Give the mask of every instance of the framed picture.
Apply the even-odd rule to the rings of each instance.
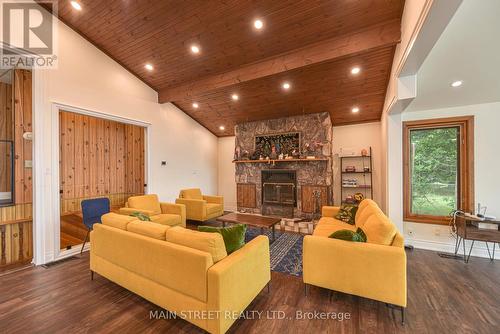
[[[292,132],[290,133],[282,133],[266,135],[261,135],[255,136],[255,141],[254,148],[255,152],[259,152],[263,157],[270,156],[272,151],[272,147],[275,147],[275,151],[278,155],[282,153],[291,155],[294,150],[300,155],[301,142],[300,133],[298,132]]]

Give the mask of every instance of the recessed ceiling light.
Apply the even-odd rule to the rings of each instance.
[[[291,86],[290,83],[286,82],[282,84],[282,88],[286,90],[290,89]]]
[[[463,81],[459,80],[457,81],[455,81],[451,83],[451,86],[454,87],[458,87],[462,85],[463,83]]]
[[[360,67],[353,67],[351,70],[351,74],[356,74],[360,73],[361,70]]]
[[[232,94],[231,98],[235,101],[239,100],[239,96],[236,94]]]
[[[195,103],[192,103],[193,108],[198,108],[199,107],[198,103],[194,102]]]
[[[145,67],[148,71],[152,71],[153,70],[153,66],[150,64],[146,64]]]
[[[263,28],[263,21],[259,19],[258,19],[254,21],[254,27],[259,30]]]
[[[219,129],[222,131],[226,129],[225,128],[222,124],[220,127],[219,125]]]
[[[195,54],[201,53],[200,52],[200,47],[196,45],[192,45],[191,48],[191,52]]]
[[[352,110],[353,113],[358,113],[360,109],[358,108],[360,107],[353,107]]]
[[[76,1],[72,1],[70,2],[73,8],[80,11],[81,9],[82,11],[82,8],[80,4]]]

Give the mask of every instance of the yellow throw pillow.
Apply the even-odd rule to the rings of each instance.
[[[362,228],[366,235],[368,243],[371,243],[385,245],[391,245],[394,238],[396,234],[397,230],[395,226],[384,214],[380,213],[376,213],[369,216],[366,221]]]
[[[222,235],[218,233],[201,232],[176,226],[168,229],[166,232],[166,241],[177,244],[203,251],[211,254],[214,262],[215,263],[228,256],[227,255],[225,244]]]

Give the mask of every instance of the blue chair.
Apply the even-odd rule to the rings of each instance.
[[[101,223],[101,217],[105,214],[110,212],[110,202],[108,198],[98,198],[96,199],[82,200],[81,204],[83,219],[83,223],[88,229],[86,237],[81,249],[81,254],[82,254],[85,244],[88,240],[89,234],[93,227],[94,223]]]

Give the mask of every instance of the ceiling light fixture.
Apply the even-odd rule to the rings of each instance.
[[[451,86],[457,88],[455,87],[460,87],[463,83],[463,81],[459,80],[457,81],[455,81],[451,83]]]
[[[219,129],[222,131],[226,129],[225,128],[222,124],[220,127],[219,125]]]
[[[263,28],[263,21],[259,19],[258,19],[254,21],[254,27],[259,30]]]
[[[235,101],[239,100],[239,96],[236,94],[232,94],[231,98],[233,98],[231,99]]]
[[[200,52],[200,47],[196,45],[192,45],[191,48],[191,52],[195,54],[201,53]]]
[[[282,88],[286,90],[290,89],[291,86],[290,83],[286,82],[282,84]]]
[[[361,70],[360,67],[353,67],[351,70],[351,74],[356,74],[360,73]]]
[[[353,107],[352,110],[353,113],[358,113],[360,109],[358,108],[360,107]]]
[[[152,71],[154,69],[152,65],[148,63],[149,64],[145,64],[145,68],[149,71]]]
[[[73,8],[79,11],[83,10],[82,9],[81,5],[76,1],[72,1],[70,2]]]
[[[198,103],[194,102],[195,103],[192,103],[193,108],[195,108],[195,109],[199,107]]]

